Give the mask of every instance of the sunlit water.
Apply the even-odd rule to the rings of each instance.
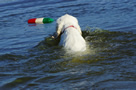
[[[135,24],[136,16],[136,0],[71,0],[8,0],[4,0],[0,2],[0,90],[65,90],[70,90],[68,89],[77,90],[99,90],[104,89],[108,90],[115,89],[127,89],[132,90],[136,89],[136,22]],[[56,20],[60,16],[67,13],[76,16],[83,31],[83,35],[88,45],[88,50],[82,53],[67,53],[63,48],[58,46],[59,40],[55,40],[50,37],[55,31],[55,22],[47,24],[43,24],[31,25],[27,23],[27,20],[31,18],[46,17],[50,17]]]

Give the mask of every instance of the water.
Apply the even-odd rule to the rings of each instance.
[[[67,90],[71,89],[74,90],[88,90],[92,89],[96,90],[103,89],[128,89],[132,90],[136,89],[136,38],[136,1],[134,0],[75,0],[12,0],[1,0],[0,3],[0,89],[3,90]],[[67,13],[76,16],[83,31],[83,35],[88,43],[88,50],[84,53],[67,54],[62,48],[57,46],[58,41],[53,41],[50,37],[55,31],[55,22],[47,24],[43,24],[31,25],[27,24],[27,20],[31,18],[46,17],[54,18],[55,19]]]

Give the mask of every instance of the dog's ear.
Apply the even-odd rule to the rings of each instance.
[[[76,23],[76,27],[80,34],[82,35],[82,32],[78,22],[77,18],[73,17]]]
[[[63,27],[62,23],[58,23],[60,24],[56,23],[56,36],[55,34],[56,38],[61,34],[62,27]]]
[[[80,27],[77,23],[77,27],[76,27],[80,34],[82,35],[82,32]]]

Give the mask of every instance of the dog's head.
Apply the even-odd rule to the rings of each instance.
[[[57,19],[56,26],[56,36],[54,37],[57,37],[62,34],[63,30],[67,27],[64,26],[72,25],[78,30],[81,35],[82,33],[80,27],[78,24],[78,20],[74,17],[70,15],[66,14],[65,15],[60,17],[60,18]]]

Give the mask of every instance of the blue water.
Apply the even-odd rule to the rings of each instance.
[[[114,89],[128,89],[132,90],[136,89],[136,25],[136,1],[134,0],[4,0],[0,2],[0,90],[21,90],[19,89],[28,90],[30,89],[35,90],[70,90],[68,89],[77,90],[88,90],[92,89],[96,90],[107,89],[105,90]],[[48,17],[55,19],[67,13],[74,16],[79,20],[79,24],[82,28],[84,37],[88,43],[88,49],[86,53],[71,55],[67,54],[62,48],[58,47],[50,37],[55,31],[56,22],[51,23],[47,24],[41,24],[31,25],[27,23],[27,20],[31,18]]]

